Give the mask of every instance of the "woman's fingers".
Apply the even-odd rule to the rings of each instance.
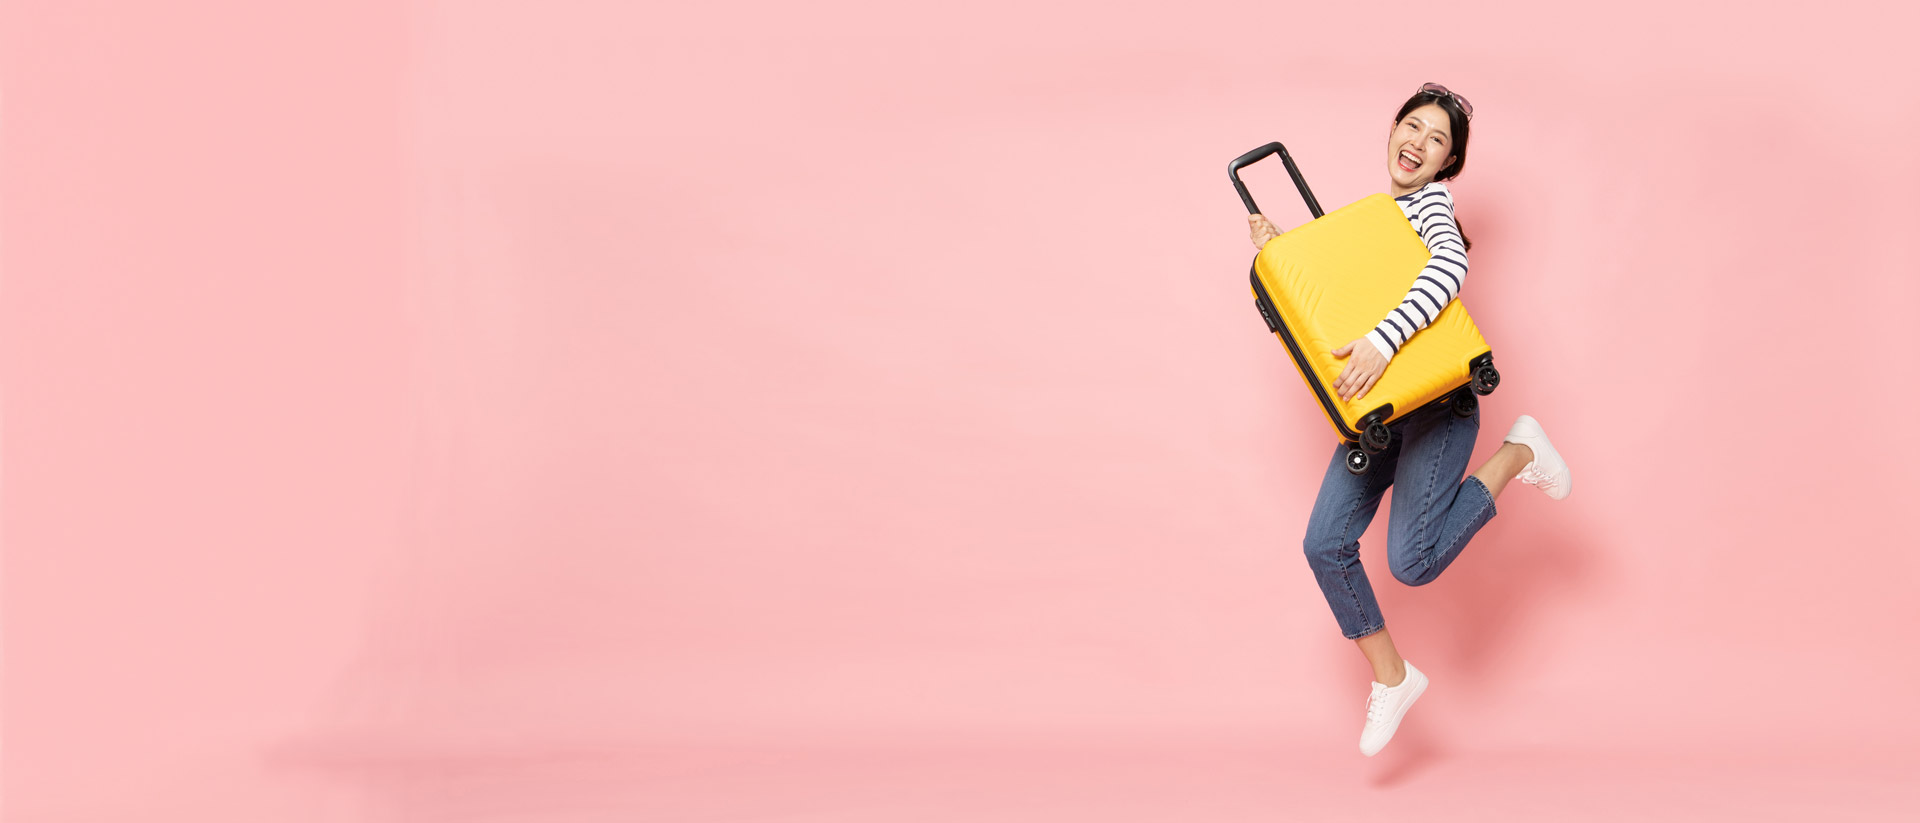
[[[1368,393],[1379,378],[1379,374],[1376,373],[1367,379],[1355,395],[1355,399],[1362,399]]]
[[[1363,398],[1384,374],[1384,366],[1383,368],[1372,371],[1367,377],[1357,396]]]
[[[1253,241],[1256,245],[1264,247],[1265,243],[1270,241],[1278,234],[1278,230],[1262,214],[1249,214],[1250,232]]]
[[[1378,371],[1357,367],[1349,361],[1332,383],[1336,394],[1341,400],[1362,399],[1366,395],[1382,376],[1383,370]]]

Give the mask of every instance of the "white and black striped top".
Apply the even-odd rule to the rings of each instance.
[[[1455,204],[1445,182],[1431,181],[1420,189],[1394,198],[1431,252],[1431,259],[1413,284],[1406,298],[1366,335],[1389,361],[1414,333],[1428,325],[1461,291],[1468,266],[1464,241],[1453,213]]]

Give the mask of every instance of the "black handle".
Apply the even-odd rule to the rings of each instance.
[[[1314,218],[1320,218],[1324,213],[1291,157],[1281,143],[1272,142],[1242,155],[1229,164],[1229,177],[1250,214],[1260,213],[1253,199],[1240,179],[1238,173],[1240,169],[1274,153],[1278,153]]]

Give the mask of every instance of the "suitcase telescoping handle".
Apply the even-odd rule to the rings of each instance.
[[[1278,153],[1314,218],[1320,218],[1324,213],[1291,157],[1281,143],[1273,142],[1246,153],[1231,162],[1229,168],[1229,177],[1250,214],[1259,213],[1258,207],[1239,177],[1240,169],[1272,154]]]

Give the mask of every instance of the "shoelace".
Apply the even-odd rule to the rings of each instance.
[[[1515,477],[1522,482],[1544,489],[1551,489],[1556,483],[1549,473],[1541,469],[1534,463],[1530,463]]]
[[[1385,689],[1369,694],[1367,701],[1367,724],[1374,724],[1386,715],[1385,705]]]

